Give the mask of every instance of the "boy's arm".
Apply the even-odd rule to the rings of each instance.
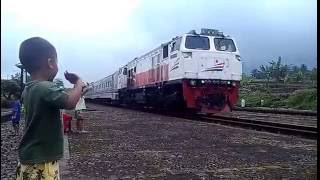
[[[83,90],[81,95],[84,96],[82,95],[86,94],[89,90],[88,86],[85,86]]]
[[[75,87],[67,92],[64,89],[57,86],[54,83],[46,82],[43,83],[43,88],[45,88],[43,96],[44,101],[49,105],[60,109],[73,109],[76,105],[80,98],[82,90],[82,87],[85,85],[79,77],[75,74],[66,72],[65,75],[67,80],[71,83],[75,85]]]

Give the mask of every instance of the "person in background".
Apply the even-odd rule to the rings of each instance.
[[[62,110],[62,114],[63,124],[64,133],[71,133],[72,131],[71,124],[72,118],[73,117],[64,110]]]
[[[15,135],[19,135],[19,126],[21,111],[21,106],[20,99],[19,95],[17,95],[13,96],[14,100],[13,98],[12,107],[12,114],[11,119],[13,127],[15,134]]]
[[[85,84],[77,74],[65,72],[64,77],[72,84],[74,84],[74,88],[66,92],[64,88],[57,86],[53,81],[58,71],[58,61],[56,49],[51,43],[44,39],[39,37],[33,37],[22,42],[19,51],[19,58],[21,63],[31,77],[31,81],[27,82],[22,93],[22,100],[25,110],[25,121],[24,134],[19,145],[19,161],[17,166],[16,175],[16,180],[30,179],[60,180],[59,165],[58,160],[62,159],[64,150],[63,146],[64,142],[63,136],[62,123],[60,116],[60,109],[74,109],[81,96],[83,88]]]
[[[88,92],[88,86],[84,87],[83,91],[79,100],[75,108],[75,114],[76,124],[77,132],[82,133],[86,133],[88,132],[84,130],[84,120],[83,111],[86,109],[85,100],[84,94],[87,92]]]

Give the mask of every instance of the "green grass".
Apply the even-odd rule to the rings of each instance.
[[[301,109],[305,109],[316,110],[317,108],[317,89],[307,89],[305,90],[298,90],[293,93],[288,99],[287,106],[290,108]]]
[[[298,90],[293,93],[288,97],[283,97],[270,94],[268,92],[264,91],[260,91],[242,92],[239,93],[239,97],[237,105],[241,107],[241,99],[245,99],[246,103],[246,107],[261,107],[261,100],[265,100],[264,101],[263,107],[280,108],[290,108],[304,110],[316,110],[317,108],[317,89],[305,89],[303,90]]]

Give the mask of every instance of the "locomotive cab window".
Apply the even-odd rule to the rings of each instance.
[[[210,48],[209,39],[208,37],[198,36],[187,36],[186,38],[186,42],[185,44],[186,48],[191,49],[192,49],[209,50]]]
[[[236,48],[234,43],[232,39],[218,38],[216,38],[214,39],[215,49],[219,51],[234,52],[236,51]]]
[[[209,50],[210,48],[209,39],[208,37],[198,36],[187,36],[186,39],[185,43],[185,47],[188,49],[194,49],[205,50]]]

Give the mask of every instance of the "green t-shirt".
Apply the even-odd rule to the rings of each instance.
[[[67,95],[63,88],[60,88],[52,82],[46,81],[32,81],[27,83],[22,94],[22,99],[25,110],[25,125],[24,134],[19,147],[19,156],[21,163],[29,164],[30,163],[40,163],[57,160],[63,158],[63,136],[62,123],[60,117],[60,109],[65,109]]]

